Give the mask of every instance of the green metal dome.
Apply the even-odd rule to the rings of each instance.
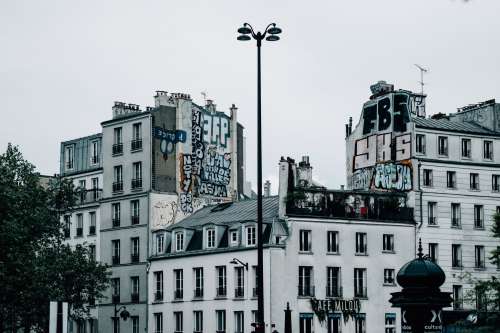
[[[424,257],[422,250],[421,240],[419,240],[419,245],[417,258],[405,264],[399,271],[397,275],[397,282],[404,289],[438,289],[445,281],[445,274],[439,265]]]

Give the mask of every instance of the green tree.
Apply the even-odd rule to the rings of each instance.
[[[52,181],[48,188],[41,185],[39,175],[32,164],[25,160],[18,148],[9,144],[5,153],[0,156],[0,327],[0,332],[17,332],[20,328],[26,332],[48,332],[49,301],[64,300],[70,303],[72,318],[82,318],[89,314],[89,303],[101,297],[109,282],[107,266],[94,261],[90,255],[88,247],[84,246],[71,247],[65,244],[61,219],[62,214],[69,212],[75,204],[75,192],[70,181],[59,179]]]

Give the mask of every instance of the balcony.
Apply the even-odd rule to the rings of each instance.
[[[156,291],[154,294],[154,300],[157,301],[162,301],[163,299],[163,291]]]
[[[119,294],[115,294],[113,295],[112,296],[112,302],[115,304],[120,303],[120,296]]]
[[[113,218],[112,221],[112,226],[115,227],[119,227],[120,225],[120,219],[118,218]]]
[[[134,303],[138,303],[139,301],[139,293],[132,293],[131,296],[131,302]]]
[[[363,287],[356,288],[356,286],[355,285],[354,296],[354,297],[361,298],[367,298],[367,287],[365,286],[361,286]]]
[[[132,179],[131,184],[131,188],[133,189],[137,189],[142,188],[142,178],[135,178],[137,179]]]
[[[113,194],[114,193],[122,192],[123,190],[123,182],[121,181],[119,182],[113,182],[112,187]]]
[[[216,290],[216,297],[225,297],[227,296],[227,292],[226,287],[217,287]]]
[[[99,201],[101,199],[102,195],[102,189],[92,189],[84,190],[78,189],[76,195],[76,204],[78,205],[82,205],[95,203]]]
[[[244,296],[244,288],[242,287],[238,287],[236,288],[235,289],[235,298],[243,298]]]
[[[178,290],[174,290],[174,299],[177,300],[181,300],[183,297],[183,290],[181,289],[176,289]]]
[[[115,265],[119,265],[120,263],[120,257],[115,255],[113,256],[112,257],[112,264]]]
[[[131,151],[135,151],[143,149],[142,148],[142,139],[136,139],[131,141]]]
[[[96,233],[96,226],[90,226],[89,229],[89,235],[95,235]]]
[[[192,297],[197,298],[203,298],[203,289],[201,288],[197,288],[195,289],[194,290],[193,294],[194,296]]]
[[[314,297],[315,295],[315,289],[313,285],[303,285],[305,286],[299,285],[298,290],[298,296],[301,297]]]
[[[131,216],[131,224],[134,225],[139,224],[139,217],[138,215],[136,216]]]
[[[119,155],[123,153],[123,144],[121,143],[116,143],[118,144],[113,144],[112,149],[112,155]]]
[[[138,263],[139,261],[139,253],[133,253],[135,254],[131,254],[131,262],[134,263]]]
[[[342,287],[340,286],[334,285],[332,286],[327,286],[326,289],[326,297],[337,298],[343,297],[342,296]]]
[[[76,232],[76,236],[78,237],[82,237],[83,235],[83,227],[77,227]]]
[[[400,202],[405,202],[406,194],[402,193],[382,192],[377,193],[360,191],[339,191],[323,189],[299,188],[287,194],[286,213],[291,216],[305,216],[331,218],[386,221],[397,221],[414,222],[413,209]],[[362,206],[355,209],[351,202],[359,202]]]

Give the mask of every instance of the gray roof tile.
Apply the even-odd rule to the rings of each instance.
[[[419,118],[415,117],[413,120],[418,128],[426,128],[454,132],[485,135],[500,136],[500,134],[485,128],[473,123],[467,122],[452,121],[445,119],[441,119]]]

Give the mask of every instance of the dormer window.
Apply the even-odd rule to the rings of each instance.
[[[156,238],[156,242],[157,248],[156,247],[157,254],[160,254],[164,252],[164,234],[157,234]]]
[[[182,232],[177,232],[175,235],[175,245],[176,243],[175,250],[178,251],[182,251],[184,248],[184,233]]]
[[[246,229],[247,242],[247,246],[252,246],[256,245],[256,230],[255,226],[248,226]]]
[[[207,241],[207,248],[215,248],[215,229],[213,228],[209,228],[211,229],[207,229],[206,233]]]
[[[237,230],[234,230],[230,232],[230,239],[231,245],[237,245],[238,243],[238,234]]]

